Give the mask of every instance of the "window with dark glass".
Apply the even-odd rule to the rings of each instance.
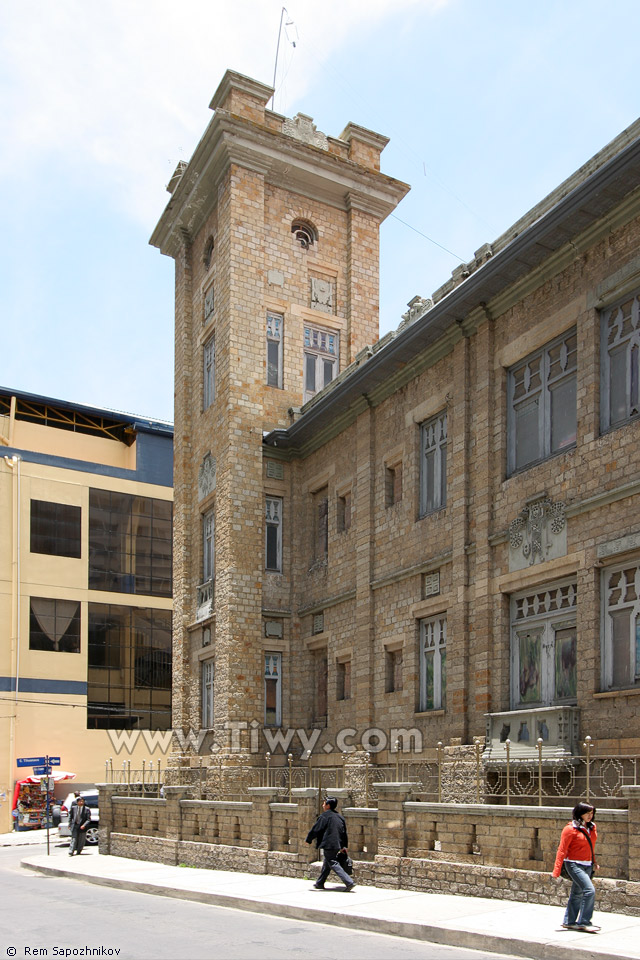
[[[171,611],[106,604],[89,603],[88,613],[88,728],[169,729],[171,725]]]
[[[278,653],[265,653],[264,694],[265,701],[264,722],[266,726],[279,726],[281,722],[281,687],[282,655]]]
[[[336,662],[336,676],[337,690],[336,699],[339,701],[351,699],[351,659]]]
[[[33,650],[76,653],[80,653],[80,603],[76,601],[32,597],[30,601],[30,622],[29,647]]]
[[[283,316],[272,312],[268,312],[266,326],[267,362],[267,385],[282,388],[282,357],[283,335]]]
[[[172,528],[172,504],[168,501],[101,490],[91,489],[89,519],[89,588],[97,590],[171,597]]]
[[[575,328],[511,368],[509,372],[508,451],[510,473],[533,464],[563,450],[575,446],[576,438],[577,410],[576,390],[577,384],[577,336]]]
[[[265,501],[265,569],[279,573],[282,569],[282,498],[267,497]]]
[[[35,553],[76,558],[81,558],[81,507],[71,505],[31,499],[30,534],[30,552]]]
[[[324,488],[313,495],[314,525],[314,560],[326,560],[328,553],[328,488]]]
[[[447,414],[444,412],[421,424],[420,509],[420,515],[424,516],[440,509],[446,505],[447,471]]]
[[[601,373],[601,426],[604,431],[640,416],[640,291],[636,292],[602,312]]]

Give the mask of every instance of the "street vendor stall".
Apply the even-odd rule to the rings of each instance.
[[[50,812],[54,802],[54,790],[43,790],[43,784],[48,778],[32,775],[16,782],[12,806],[15,830],[46,828],[47,792],[49,803]],[[49,783],[75,779],[76,774],[59,770],[49,776]]]

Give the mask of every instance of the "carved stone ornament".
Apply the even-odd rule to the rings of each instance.
[[[285,119],[282,129],[283,134],[305,143],[309,144],[324,150],[328,150],[328,140],[325,134],[317,130],[312,118],[299,112],[294,118],[289,118]]]
[[[427,312],[433,307],[433,301],[429,298],[423,298],[419,296],[415,296],[408,304],[409,310],[402,315],[402,322],[400,325],[400,329],[411,324]]]
[[[216,459],[209,453],[204,457],[198,472],[198,494],[199,500],[203,499],[216,489]]]
[[[313,277],[311,279],[311,306],[324,312],[333,313],[333,283],[329,280]]]
[[[565,506],[562,502],[554,503],[548,497],[526,504],[519,516],[511,522],[509,529],[510,571],[518,570],[536,563],[566,555],[567,550],[566,541],[567,526],[566,521]]]

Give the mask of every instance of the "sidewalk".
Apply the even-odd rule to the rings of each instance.
[[[562,908],[492,899],[443,895],[360,886],[347,895],[340,883],[317,892],[309,880],[182,867],[101,855],[96,851],[85,851],[81,857],[68,858],[66,848],[56,848],[48,858],[46,854],[29,855],[22,860],[22,866],[45,874],[69,877],[88,882],[294,919],[328,924],[497,953],[543,960],[633,960],[640,958],[640,917],[598,913],[596,904],[595,922],[602,926],[602,933],[595,935],[561,929]]]
[[[0,847],[13,846],[21,846],[46,844],[47,834],[47,828],[22,831],[14,831],[0,835]],[[50,846],[62,842],[68,842],[68,838],[60,838],[58,832],[58,827],[49,829],[49,838]]]

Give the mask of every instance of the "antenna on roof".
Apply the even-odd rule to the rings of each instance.
[[[272,108],[275,108],[275,94],[277,70],[280,47],[281,36],[283,27],[284,17],[286,13],[288,20],[284,23],[285,29],[289,26],[295,26],[294,21],[290,19],[290,15],[283,5],[281,13],[275,61],[274,68],[273,84],[274,94],[272,95],[271,102]],[[296,47],[296,41],[289,38],[287,33],[287,38],[294,48]]]

